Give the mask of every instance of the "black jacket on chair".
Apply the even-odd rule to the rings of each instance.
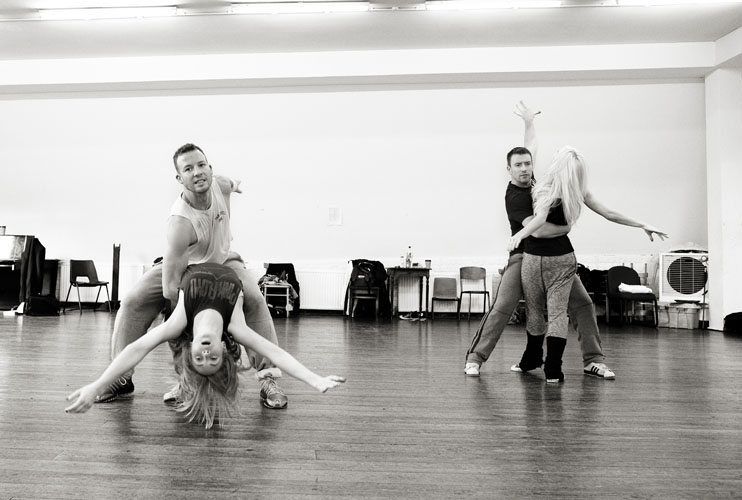
[[[266,271],[266,275],[272,275],[277,276],[281,279],[284,279],[291,285],[298,296],[293,303],[293,312],[298,313],[300,309],[300,285],[297,279],[295,269],[293,263],[269,263]]]

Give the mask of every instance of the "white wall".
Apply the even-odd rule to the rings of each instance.
[[[522,142],[522,123],[511,111],[519,98],[544,111],[537,121],[542,164],[565,142],[582,149],[591,163],[591,188],[608,204],[670,232],[670,242],[651,244],[641,231],[612,225],[591,214],[584,215],[571,236],[578,254],[650,254],[689,242],[706,245],[706,204],[704,84],[698,83],[407,90],[177,96],[25,99],[0,99],[0,133],[3,159],[0,204],[0,223],[16,234],[35,234],[47,248],[48,258],[90,258],[110,262],[112,242],[121,242],[123,263],[147,263],[163,252],[165,217],[178,189],[171,160],[173,150],[188,140],[203,146],[216,172],[242,179],[245,193],[233,200],[234,247],[252,261],[341,262],[358,257],[395,259],[411,244],[420,260],[502,255],[509,231],[502,197],[508,181],[504,153]],[[329,206],[342,209],[342,226],[327,226]]]
[[[742,184],[742,170],[740,166],[742,151],[740,140],[742,136],[742,69],[720,69],[707,76],[706,83],[708,163],[708,205],[709,219],[708,226],[710,258],[709,263],[709,301],[712,305],[709,328],[723,330],[723,318],[728,314],[742,311],[742,290],[739,279],[742,274],[742,263],[739,258],[742,245],[742,200],[739,195],[739,188]]]

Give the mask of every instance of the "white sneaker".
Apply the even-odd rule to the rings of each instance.
[[[515,364],[510,367],[510,371],[520,373],[524,372],[523,371],[519,366],[519,364]]]
[[[584,374],[589,375],[600,377],[606,379],[615,379],[615,373],[611,370],[603,363],[598,363],[592,362],[583,368]]]
[[[480,376],[480,365],[476,363],[466,363],[465,368],[465,374],[468,376],[472,377],[476,377]]]
[[[179,385],[176,384],[171,390],[163,395],[163,402],[167,404],[172,404],[176,403],[178,398],[179,392]]]

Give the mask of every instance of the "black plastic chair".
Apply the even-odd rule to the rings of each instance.
[[[624,320],[630,308],[636,303],[651,303],[653,307],[653,326],[658,326],[658,309],[656,296],[652,293],[640,293],[622,292],[618,290],[621,283],[628,285],[641,285],[638,273],[632,268],[621,266],[616,266],[609,269],[607,273],[606,314],[606,323],[610,323],[610,315],[611,305],[618,304],[619,314],[619,324],[623,324]]]
[[[374,301],[374,317],[389,318],[391,309],[387,287],[386,285],[388,276],[385,267],[380,261],[376,261],[365,259],[354,259],[349,261],[354,269],[362,264],[369,269],[369,273],[374,277],[372,285],[365,285],[357,286],[352,283],[353,277],[353,271],[347,286],[344,301],[343,314],[351,317],[355,317],[357,306],[359,301]]]
[[[456,302],[458,311],[460,302],[460,298],[457,291],[457,282],[456,278],[446,277],[436,277],[433,281],[433,293],[431,301],[431,319],[435,319],[435,305],[436,301],[450,302],[451,301]]]
[[[467,319],[470,319],[472,295],[483,295],[484,302],[483,305],[483,315],[487,312],[491,306],[489,292],[486,288],[486,269],[482,267],[470,266],[460,267],[460,275],[461,291],[459,297],[459,302],[457,310],[457,317],[460,317],[460,310],[461,304],[464,294],[469,294],[469,306]],[[468,288],[469,283],[477,288]],[[477,286],[481,283],[481,289]]]
[[[98,287],[98,292],[96,296],[94,310],[98,307],[97,303],[102,288],[105,288],[109,312],[112,312],[110,298],[108,290],[108,281],[103,281],[99,280],[94,262],[91,260],[70,260],[70,284],[65,302],[62,308],[62,312],[65,313],[65,306],[69,298],[70,292],[73,287],[77,290],[78,306],[81,314],[82,312],[82,305],[80,295],[80,288],[85,288]]]

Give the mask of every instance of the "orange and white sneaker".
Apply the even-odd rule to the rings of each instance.
[[[260,380],[261,387],[260,394],[261,403],[264,407],[272,409],[282,409],[287,407],[288,403],[288,399],[283,390],[279,387],[274,378],[270,376],[266,376]]]

